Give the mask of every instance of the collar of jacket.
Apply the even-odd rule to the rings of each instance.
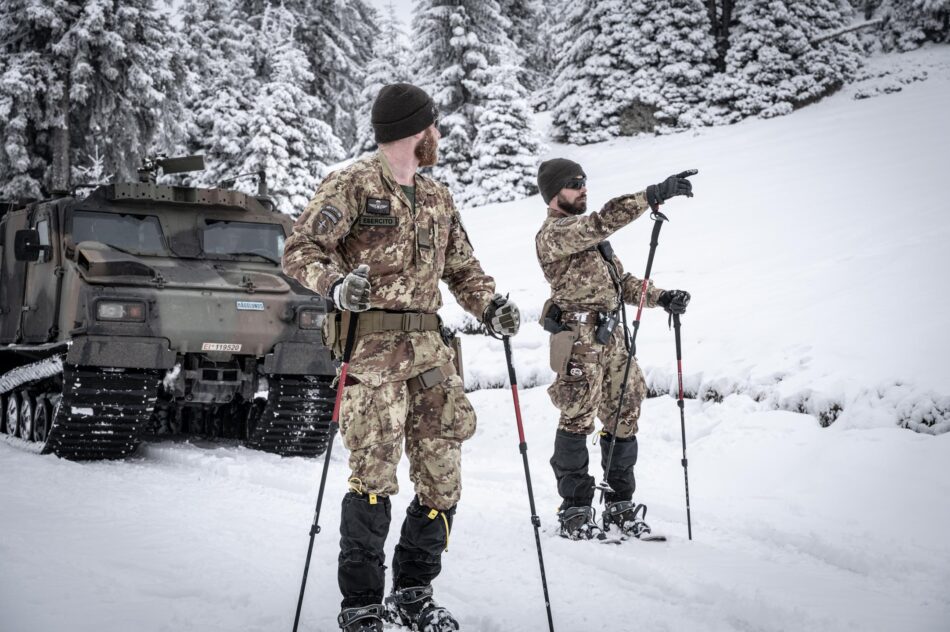
[[[392,172],[389,162],[382,150],[378,150],[374,159],[379,165],[383,180],[390,190],[406,199],[408,205],[408,199]],[[430,195],[434,195],[435,191],[434,181],[416,172],[414,180],[415,182],[415,189],[416,204],[421,205],[425,204],[425,198]]]

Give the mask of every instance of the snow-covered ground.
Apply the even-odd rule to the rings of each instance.
[[[883,61],[930,75],[892,94],[854,101],[855,91],[874,92],[875,79],[783,118],[666,137],[624,140],[580,148],[553,147],[550,154],[571,156],[588,170],[592,206],[688,167],[700,168],[692,200],[675,199],[664,209],[673,221],[661,233],[654,274],[660,287],[689,289],[694,298],[683,324],[688,390],[725,396],[722,402],[690,400],[686,408],[694,541],[687,541],[678,409],[668,395],[646,401],[641,422],[637,499],[648,504],[650,524],[671,537],[666,544],[629,542],[618,547],[564,541],[551,534],[558,500],[548,464],[557,415],[543,388],[526,388],[521,395],[556,629],[562,632],[648,630],[769,630],[942,631],[950,629],[950,477],[950,433],[934,436],[897,427],[902,420],[923,430],[944,429],[950,404],[946,281],[950,219],[942,185],[950,133],[950,46]],[[231,446],[153,443],[126,462],[79,464],[33,454],[15,443],[0,442],[0,631],[283,631],[291,628],[320,470],[320,460],[284,459]],[[547,629],[509,390],[472,392],[480,429],[464,449],[465,490],[436,594],[470,632],[531,631]],[[534,321],[548,292],[534,257],[533,240],[544,206],[536,199],[464,211],[478,257]],[[339,599],[335,581],[339,506],[346,478],[345,451],[336,443],[301,629],[334,631]],[[674,379],[673,342],[662,315],[654,310],[644,318],[638,353],[654,388],[665,391]],[[513,342],[522,384],[547,383],[546,337],[533,322]],[[503,383],[504,355],[495,341],[468,336],[465,363],[472,384]],[[627,268],[639,276],[645,262],[650,222],[644,218],[611,239]],[[412,490],[406,488],[395,500],[388,556]],[[831,410],[834,402],[844,410],[827,429],[811,414]],[[464,320],[451,300],[444,313],[453,324]],[[944,420],[932,428],[920,423],[925,412]]]

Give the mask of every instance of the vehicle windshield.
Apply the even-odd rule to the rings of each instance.
[[[133,254],[164,256],[168,255],[164,237],[158,218],[154,216],[77,211],[72,214],[72,238],[74,243],[85,241],[96,241]]]
[[[275,224],[208,220],[202,231],[202,248],[206,255],[258,256],[276,263],[280,263],[284,248],[285,236],[281,225]]]

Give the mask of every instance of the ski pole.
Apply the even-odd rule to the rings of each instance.
[[[685,493],[689,540],[692,540],[691,529],[691,519],[688,480],[688,463],[686,452],[685,418],[684,405],[684,395],[682,369],[682,357],[680,327],[680,314],[673,313],[672,318],[675,335],[678,381],[679,391],[677,404],[680,410],[682,447],[682,465],[684,469],[684,475]]]
[[[531,516],[538,554],[541,578],[549,628],[550,632],[554,632],[553,620],[543,560],[541,543],[539,534],[540,520],[536,512],[527,454],[527,446],[523,426],[517,388],[517,380],[513,363],[509,336],[504,336],[503,341],[512,393],[516,419],[520,441],[519,450],[522,456],[525,473]]]
[[[624,334],[628,349],[628,356],[626,361],[617,410],[609,445],[603,481],[598,487],[600,491],[600,502],[604,501],[605,493],[612,490],[607,479],[611,464],[616,440],[616,433],[624,403],[631,364],[636,353],[636,341],[643,309],[645,305],[650,278],[659,235],[663,222],[669,221],[667,217],[658,210],[654,210],[650,216],[655,221],[652,232],[647,264],[642,284],[637,314],[633,323],[633,335],[630,335],[625,317],[623,318]],[[623,306],[623,297],[621,296],[621,303]]]
[[[343,393],[348,372],[348,368],[357,332],[358,312],[352,312],[350,317],[334,407],[330,425],[330,434],[325,456],[319,488],[314,517],[309,536],[309,543],[299,596],[296,611],[293,631],[297,632],[314,542],[315,535],[321,531],[319,520],[324,493],[333,442],[338,424]]]

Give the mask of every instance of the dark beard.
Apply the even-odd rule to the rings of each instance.
[[[428,167],[433,166],[437,163],[438,155],[438,143],[434,135],[431,130],[427,129],[423,137],[417,144],[414,151],[415,156],[419,162],[419,167]]]
[[[573,215],[579,215],[585,213],[587,208],[586,199],[586,195],[578,198],[574,203],[570,203],[561,193],[557,193],[556,199],[557,207],[564,212]]]

